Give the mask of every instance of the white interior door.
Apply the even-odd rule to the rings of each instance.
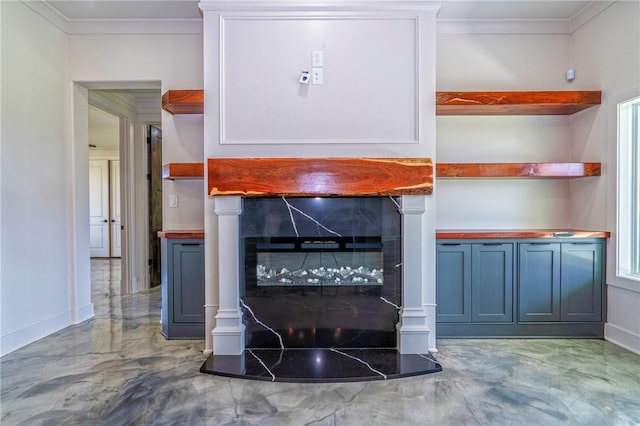
[[[90,215],[90,253],[91,257],[109,257],[110,253],[109,228],[109,160],[91,160],[89,161]]]
[[[121,238],[122,234],[121,227],[121,210],[120,187],[120,160],[112,160],[110,163],[110,216],[111,232],[110,257],[121,257]]]

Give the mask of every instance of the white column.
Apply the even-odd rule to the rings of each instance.
[[[205,235],[204,239],[205,247],[205,320],[205,346],[203,354],[206,358],[213,353],[213,339],[212,332],[216,325],[215,318],[218,312],[219,304],[219,270],[218,255],[219,251],[218,246],[218,217],[215,211],[215,203],[213,198],[206,197],[204,201],[205,213],[204,219],[205,227]],[[205,178],[205,190],[206,192],[207,181]]]
[[[423,246],[422,262],[423,284],[422,288],[423,306],[426,311],[427,319],[427,326],[430,331],[428,341],[428,348],[430,352],[437,352],[436,341],[436,225],[435,227],[436,216],[435,212],[436,206],[436,201],[434,196],[429,196],[425,198],[426,211],[423,216],[422,242]]]
[[[239,306],[239,216],[242,210],[242,198],[237,196],[222,196],[214,198],[215,210],[218,220],[218,251],[219,267],[218,271],[219,281],[219,308],[215,320],[215,327],[212,332],[213,340],[213,355],[241,355],[244,350],[244,325],[242,321],[242,313]]]
[[[423,216],[426,210],[426,196],[402,196],[401,200],[403,253],[402,266],[403,270],[402,305],[398,327],[398,349],[401,354],[426,354],[428,350],[428,343],[430,331],[427,322],[427,313],[423,305],[423,297],[426,281],[423,265],[425,254]]]

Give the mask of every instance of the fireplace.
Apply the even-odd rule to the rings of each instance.
[[[283,197],[279,198],[244,198],[240,224],[240,277],[246,348],[314,348],[345,347],[353,348],[396,347],[396,327],[401,300],[401,219],[398,200],[394,197]]]
[[[435,322],[434,284],[431,279],[433,260],[428,257],[434,236],[426,231],[431,226],[425,213],[433,179],[432,166],[430,159],[346,158],[259,158],[208,159],[208,184],[216,219],[216,257],[219,303],[212,333],[213,353],[201,370],[208,373],[271,380],[297,381],[370,380],[440,371],[440,367],[429,353]]]

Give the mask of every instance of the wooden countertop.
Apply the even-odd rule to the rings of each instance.
[[[497,238],[501,239],[524,238],[610,238],[610,232],[606,231],[576,230],[572,229],[563,229],[549,230],[545,229],[505,230],[497,230],[493,229],[483,230],[459,230],[436,230],[436,239],[493,239]]]
[[[459,230],[436,230],[436,239],[495,239],[538,238],[610,238],[610,232],[606,231],[564,229],[548,230],[542,229],[534,230],[530,229],[520,230],[497,230],[493,229],[483,230]],[[157,232],[159,238],[175,239],[204,238],[204,230],[165,230]]]
[[[162,231],[158,231],[158,238],[177,239],[204,239],[204,230],[164,230]]]

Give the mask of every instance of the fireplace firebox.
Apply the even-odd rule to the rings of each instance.
[[[246,331],[245,346],[251,348],[395,348],[397,343],[396,329],[401,301],[401,219],[397,199],[390,197],[332,197],[268,198],[243,199],[243,211],[240,221],[240,245],[243,255],[240,274],[244,285],[241,292]]]
[[[351,286],[381,288],[384,282],[383,253],[383,245],[380,237],[326,237],[322,238],[288,237],[275,237],[271,238],[248,238],[244,240],[245,252],[245,274],[246,288],[272,286],[303,286],[312,287]]]

